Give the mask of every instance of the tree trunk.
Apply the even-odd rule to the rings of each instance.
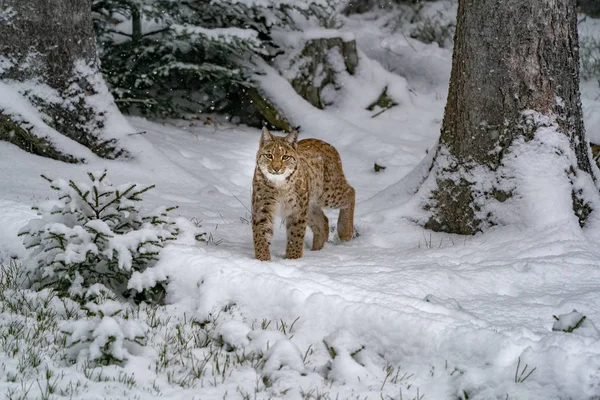
[[[50,128],[86,147],[101,157],[112,158],[126,156],[127,152],[119,148],[117,138],[104,131],[107,115],[113,111],[114,102],[108,94],[100,73],[95,44],[95,37],[92,24],[90,0],[1,0],[0,5],[0,53],[3,57],[0,67],[0,80],[19,94],[39,112],[47,126],[43,127],[34,123],[14,109],[6,110],[0,104],[0,139],[10,141],[33,153],[67,161],[83,161],[70,155],[68,150],[60,149],[46,134]],[[21,136],[28,136],[27,140],[14,140],[14,135],[2,135],[2,131],[9,131],[9,125],[19,125]]]
[[[139,42],[142,38],[142,16],[138,5],[132,4],[131,8],[132,30],[131,39],[134,42]]]
[[[583,127],[579,87],[579,66],[576,0],[459,0],[450,86],[440,139],[431,172],[437,182],[427,207],[432,213],[426,227],[436,230],[464,234],[473,234],[496,222],[493,212],[483,212],[483,204],[490,201],[505,202],[520,189],[507,190],[502,181],[510,178],[501,170],[516,141],[532,141],[539,127],[551,125],[568,137],[575,160],[569,174],[593,174]],[[574,191],[573,196],[575,212],[583,224],[590,210],[586,203],[577,198],[578,193]],[[482,166],[485,170],[488,182],[481,182]],[[545,116],[549,119],[542,123],[540,116]]]

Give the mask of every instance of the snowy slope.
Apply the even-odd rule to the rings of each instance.
[[[53,194],[39,175],[84,180],[86,171],[107,168],[111,180],[117,184],[132,181],[158,185],[149,195],[149,207],[178,204],[178,215],[199,220],[212,238],[210,244],[176,243],[166,248],[158,267],[170,278],[167,306],[157,311],[138,310],[138,318],[152,326],[149,346],[122,368],[90,369],[82,360],[73,366],[46,353],[40,366],[21,371],[19,357],[10,355],[1,332],[18,317],[0,308],[0,392],[10,398],[26,392],[30,398],[42,398],[47,381],[55,381],[58,388],[52,398],[96,399],[105,398],[240,399],[244,398],[363,399],[597,399],[600,394],[600,334],[593,324],[600,324],[600,226],[582,230],[569,222],[569,215],[548,215],[552,210],[529,210],[544,219],[538,224],[519,223],[472,237],[432,233],[411,222],[418,212],[413,194],[420,174],[409,174],[427,154],[437,138],[445,99],[445,85],[434,81],[415,90],[403,79],[363,56],[356,77],[342,76],[344,85],[332,109],[316,110],[300,99],[283,79],[272,72],[261,78],[264,87],[302,129],[301,136],[323,138],[339,148],[349,182],[357,189],[356,225],[361,237],[342,245],[333,233],[321,252],[306,251],[302,260],[284,260],[284,230],[277,224],[272,263],[254,261],[249,211],[251,183],[259,130],[226,124],[203,125],[202,121],[171,121],[161,125],[137,118],[127,120],[135,135],[127,136],[136,159],[127,163],[90,158],[89,165],[67,165],[27,154],[4,142],[0,146],[0,251],[2,258],[25,254],[16,232],[34,215],[29,206]],[[569,333],[552,330],[556,316],[575,310],[586,316],[586,327]],[[364,109],[386,87],[400,105],[372,119],[374,113]],[[440,64],[441,72],[433,73],[440,83],[449,69],[450,52],[431,45],[431,59]],[[194,345],[207,328],[189,321],[206,321],[223,348],[216,349]],[[231,361],[242,353],[260,355],[260,363]],[[206,361],[204,373],[194,381],[189,377],[197,363]],[[374,161],[388,167],[384,172],[373,172]],[[596,113],[586,113],[586,122],[599,119]],[[45,381],[45,368],[55,371],[53,377]],[[551,188],[541,186],[535,190],[552,194]],[[180,336],[186,345],[176,347]],[[329,212],[333,224],[337,212]]]

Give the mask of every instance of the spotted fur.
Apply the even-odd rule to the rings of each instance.
[[[270,246],[273,233],[273,219],[280,206],[286,222],[287,234],[286,258],[294,259],[302,257],[304,240],[307,224],[313,232],[312,250],[320,250],[328,239],[329,223],[321,208],[340,208],[338,223],[338,236],[343,241],[351,240],[353,233],[353,222],[355,199],[355,191],[347,182],[343,172],[339,153],[332,145],[317,139],[305,139],[297,142],[298,132],[293,132],[284,137],[273,136],[267,129],[263,128],[256,159],[256,166],[253,181],[252,201],[253,215],[252,222],[255,256],[257,260],[270,261]]]

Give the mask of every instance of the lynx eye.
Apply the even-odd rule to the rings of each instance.
[[[264,154],[262,155],[268,159],[272,159],[271,160],[273,159],[273,155],[271,154]]]
[[[280,158],[285,161],[290,159],[291,157],[287,155],[284,155]]]

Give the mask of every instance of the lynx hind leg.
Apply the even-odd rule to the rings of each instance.
[[[311,206],[309,212],[308,220],[308,224],[313,233],[313,239],[312,250],[314,251],[323,249],[324,243],[328,241],[329,227],[328,219],[325,215],[321,208],[317,206]]]
[[[286,259],[297,259],[302,257],[303,253],[304,239],[307,225],[306,210],[305,211],[294,216],[288,216],[286,220],[287,228],[287,236]]]
[[[354,217],[355,195],[355,190],[350,186],[348,184],[343,196],[339,214],[337,227],[338,235],[341,241],[349,241],[352,239],[354,230],[354,222],[353,224]]]

